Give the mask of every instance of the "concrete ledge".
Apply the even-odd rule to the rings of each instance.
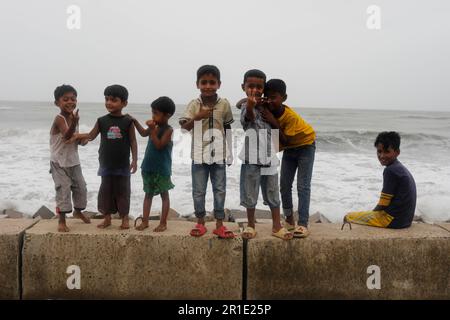
[[[247,299],[450,299],[450,232],[437,226],[421,224],[414,224],[411,228],[403,230],[393,230],[353,225],[353,230],[349,230],[347,225],[342,232],[338,224],[311,224],[311,234],[309,238],[289,241],[278,240],[271,236],[271,225],[257,225],[258,236],[248,242],[247,253],[247,268],[248,272]],[[373,264],[380,267],[381,289],[368,290],[367,281],[374,274],[366,269]]]
[[[20,299],[20,256],[22,239],[24,231],[34,223],[37,221],[35,221],[28,219],[1,219],[0,222],[0,299]]]
[[[436,225],[448,231],[449,233],[450,231],[450,223],[437,223]]]
[[[243,244],[241,239],[222,240],[212,235],[213,223],[207,224],[208,233],[200,238],[190,237],[189,232],[193,226],[193,222],[169,221],[169,229],[163,233],[155,233],[150,230],[156,226],[153,222],[150,228],[140,232],[133,229],[122,231],[118,228],[120,221],[113,221],[113,226],[105,230],[96,228],[97,220],[88,226],[77,220],[68,220],[68,225],[72,232],[63,234],[56,232],[56,221],[42,221],[26,232],[24,241],[23,258],[23,299],[242,299]],[[81,276],[81,289],[68,290],[66,282],[71,275],[66,273],[67,268],[72,265],[80,266]],[[230,224],[231,229],[236,225]]]

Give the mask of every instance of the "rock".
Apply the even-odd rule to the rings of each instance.
[[[213,214],[211,212],[206,212],[205,221],[206,222],[216,221],[215,220]],[[186,217],[185,218],[189,221],[193,222],[197,222],[197,219],[194,213],[192,213],[192,214]]]
[[[0,214],[0,215],[0,219],[10,218],[6,215],[2,214]]]
[[[415,215],[413,219],[414,222],[419,222],[423,223],[424,222],[421,216],[419,216]]]
[[[96,219],[104,219],[104,215],[100,213],[96,212],[94,216],[91,218]]]
[[[168,216],[168,220],[182,220],[180,214],[175,210],[171,208],[169,210]]]
[[[315,213],[309,217],[309,223],[331,223],[331,221],[319,212],[317,212]],[[297,213],[296,211],[295,215]]]
[[[321,214],[320,218],[320,222],[323,223],[331,223],[331,221],[325,216]]]
[[[55,217],[56,215],[49,209],[45,206],[42,206],[33,216],[33,218],[41,217],[43,219],[51,219]]]
[[[238,222],[247,221],[247,214],[245,210],[229,209],[225,209],[226,219],[230,222]],[[266,210],[256,209],[255,212],[256,223],[258,223],[258,220],[263,219],[271,219],[271,214],[270,210]]]
[[[87,217],[91,219],[94,218],[96,218],[94,217],[98,214],[97,212],[87,211],[83,211],[82,213]]]
[[[13,210],[9,209],[5,209],[7,210],[4,210],[4,215],[8,216],[7,217],[15,219],[19,219],[23,218],[23,213]]]
[[[171,208],[169,210],[167,219],[170,220],[174,220],[185,221],[186,219],[180,216],[177,211]],[[153,211],[150,213],[149,220],[150,221],[160,221],[161,211]],[[140,215],[135,218],[143,217]]]

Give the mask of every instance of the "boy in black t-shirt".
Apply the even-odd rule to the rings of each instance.
[[[383,174],[383,187],[379,201],[376,207],[371,211],[348,213],[344,218],[344,223],[349,222],[379,227],[393,228],[397,229],[410,227],[414,216],[416,204],[416,187],[414,179],[410,172],[397,159],[400,153],[400,135],[396,132],[382,132],[377,137],[374,144],[377,149],[377,155],[380,162],[385,168]]]
[[[122,219],[121,229],[129,229],[129,224],[128,217],[130,205],[130,173],[135,173],[137,169],[137,144],[133,122],[130,116],[122,114],[122,109],[127,105],[128,93],[127,89],[120,85],[108,86],[104,91],[105,99],[105,106],[109,113],[102,117],[98,118],[96,124],[89,134],[78,134],[76,139],[85,139],[94,140],[100,132],[101,140],[99,150],[99,161],[100,165],[98,173],[102,180],[98,196],[98,211],[105,215],[104,221],[97,226],[100,228],[105,228],[111,225],[111,214],[118,212]],[[130,164],[130,148],[132,156],[132,161]]]

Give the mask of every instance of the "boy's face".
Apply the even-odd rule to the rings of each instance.
[[[111,96],[105,96],[105,106],[108,112],[114,114],[120,114],[123,108],[127,105],[127,101],[122,101],[120,98]]]
[[[391,164],[396,160],[400,153],[400,150],[394,150],[391,146],[387,149],[385,149],[383,144],[379,143],[376,145],[378,159],[381,165],[385,166],[389,166]]]
[[[168,114],[152,108],[152,119],[155,123],[159,125],[162,124],[167,123],[171,115]]]
[[[269,110],[273,112],[279,111],[287,97],[287,95],[283,95],[277,92],[269,90],[266,94],[266,98],[268,98],[268,102]]]
[[[221,84],[219,80],[214,75],[210,74],[205,74],[198,79],[197,83],[197,87],[200,91],[202,97],[211,97],[215,96],[217,91],[220,87]]]
[[[55,101],[55,105],[59,107],[62,112],[68,113],[72,113],[76,107],[77,101],[77,97],[74,92],[67,92],[69,93],[65,93],[62,97]]]
[[[260,97],[263,95],[265,80],[262,78],[252,77],[248,77],[245,82],[242,86],[243,91],[246,93],[247,97],[255,96],[256,97]]]

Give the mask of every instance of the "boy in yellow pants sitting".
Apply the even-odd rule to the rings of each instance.
[[[416,185],[413,177],[406,167],[396,159],[400,153],[400,135],[396,132],[382,132],[377,137],[374,144],[377,150],[377,155],[381,165],[386,166],[383,173],[383,187],[379,201],[376,207],[371,211],[355,212],[351,212],[345,215],[344,219],[344,223],[348,222],[378,227],[399,229],[410,227],[414,216],[416,204]]]

